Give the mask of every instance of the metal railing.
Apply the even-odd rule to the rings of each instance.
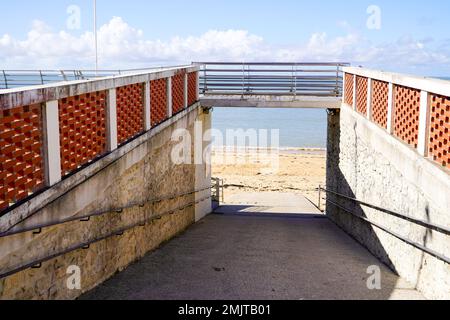
[[[212,193],[212,201],[219,203],[224,203],[224,180],[219,178],[212,178],[212,185],[211,189]]]
[[[369,208],[395,217],[412,223],[422,227],[442,234],[448,236],[450,235],[450,228],[425,221],[409,216],[359,200],[357,199],[325,188],[319,187],[319,191],[335,196],[341,199],[349,201],[355,204]],[[343,205],[336,202],[327,197],[326,202],[331,205],[342,210],[350,215],[382,230],[403,242],[436,258],[450,265],[450,258],[429,248],[424,245],[415,242],[368,218],[357,213]]]
[[[159,67],[154,67],[139,69],[109,70],[101,70],[97,71],[91,70],[0,70],[0,89],[12,89],[22,87],[42,85],[58,82],[89,80],[103,77],[124,75],[132,73],[159,70],[177,66],[162,67],[158,66]]]
[[[200,66],[200,92],[206,95],[241,95],[245,96],[254,95],[299,96],[310,96],[341,97],[343,90],[343,73],[342,68],[351,65],[348,63],[247,63],[225,62],[193,62]]]

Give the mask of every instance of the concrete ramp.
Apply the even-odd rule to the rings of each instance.
[[[244,214],[254,215],[258,214],[281,215],[299,215],[314,216],[316,215],[326,217],[323,213],[305,197],[301,195],[290,193],[261,192],[257,193],[240,193],[227,197],[226,202],[221,207],[216,210],[216,213],[223,214]]]
[[[409,284],[397,276],[325,217],[319,215],[301,197],[285,194],[263,194],[232,197],[228,200],[238,199],[257,205],[234,205],[237,210],[233,212],[233,203],[219,210],[193,226],[180,236],[144,258],[82,298],[89,300],[101,299],[198,300],[275,300],[281,299],[298,300],[330,299],[334,300],[351,299],[422,299],[421,295]],[[381,290],[369,290],[366,282],[371,275],[366,272],[370,266],[377,266],[381,273]],[[293,200],[292,205],[286,205],[286,200]],[[280,214],[285,209],[291,213],[284,215]],[[263,211],[264,215],[256,214],[252,211]],[[281,208],[270,204],[283,203]]]

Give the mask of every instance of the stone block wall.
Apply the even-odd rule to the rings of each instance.
[[[407,145],[344,104],[341,110],[329,116],[328,145],[327,188],[341,194],[421,220],[448,227],[450,223],[450,176],[447,169],[441,167],[432,161],[421,156]],[[450,299],[450,265],[402,241],[397,238],[333,205],[330,201],[338,204],[365,218],[369,219],[414,242],[420,244],[450,258],[450,237],[387,214],[357,204],[328,193],[327,215],[338,225],[368,249],[402,277],[415,284],[424,295],[431,299]]]
[[[153,217],[188,204],[194,204],[182,210],[177,210],[145,225],[133,228],[121,235],[114,236],[92,244],[89,248],[76,250],[43,263],[39,268],[24,270],[0,281],[0,299],[74,299],[98,285],[184,230],[198,219],[211,212],[211,199],[206,199],[211,192],[204,191],[201,195],[195,193],[169,200],[138,206],[133,206],[120,212],[113,212],[84,221],[79,220],[43,229],[39,233],[31,232],[0,238],[0,259],[1,273],[22,265],[28,261],[34,261],[62,251],[77,244],[88,242]],[[134,148],[107,166],[55,200],[14,228],[19,229],[51,221],[81,216],[97,211],[126,207],[130,204],[143,202],[147,199],[157,199],[176,194],[183,194],[211,186],[208,166],[197,166],[192,164],[176,165],[171,162],[172,147],[177,143],[172,141],[172,131],[181,128],[188,129],[194,138],[195,132],[195,121],[201,119],[206,126],[210,125],[209,115],[204,113],[199,106],[184,111],[155,135],[139,144]],[[78,266],[81,271],[81,290],[71,290],[67,288],[68,270],[69,266]]]

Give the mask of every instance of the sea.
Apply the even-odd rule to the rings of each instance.
[[[245,108],[214,108],[212,114],[213,128],[220,131],[225,139],[227,135],[227,130],[242,130],[249,132],[248,130],[259,132],[261,130],[269,130],[269,134],[274,130],[279,130],[279,147],[284,148],[317,148],[322,149],[326,148],[327,138],[327,111],[315,109],[267,109]],[[226,141],[225,145],[230,145],[229,141]]]

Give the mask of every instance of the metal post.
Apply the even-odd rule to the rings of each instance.
[[[42,70],[39,71],[40,75],[41,83],[43,86],[44,82],[43,77]]]
[[[225,203],[224,188],[224,181],[225,180],[221,179],[222,185],[222,203]]]
[[[297,73],[298,71],[297,64],[295,64],[294,69],[295,69],[294,76],[294,85],[295,83],[294,90],[294,97],[298,96],[297,95]]]
[[[318,192],[319,192],[318,205],[319,210],[321,210],[321,193],[322,189],[321,185],[319,185]]]
[[[6,70],[3,70],[3,74],[5,83],[5,89],[8,89],[8,84],[7,77],[5,71]]]
[[[207,91],[207,65],[204,65],[204,70],[203,68],[204,76],[204,82],[203,93],[206,93]]]
[[[340,90],[339,85],[339,79],[340,67],[338,64],[337,68],[336,79],[336,96],[339,97]]]
[[[98,75],[98,44],[97,25],[97,7],[96,0],[94,0],[94,29],[95,47],[95,72],[96,78]]]

